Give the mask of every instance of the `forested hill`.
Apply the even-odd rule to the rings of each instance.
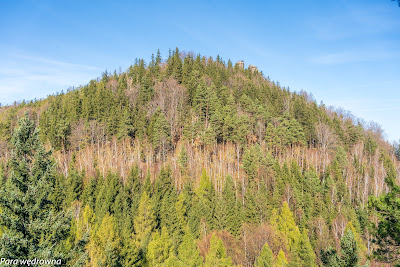
[[[84,86],[40,100],[3,107],[0,111],[0,184],[2,188],[0,199],[0,258],[57,257],[72,266],[315,266],[356,266],[366,264],[394,264],[399,261],[400,236],[399,171],[399,150],[383,140],[381,129],[374,124],[366,125],[347,113],[320,105],[306,92],[293,92],[266,77],[255,67],[244,68],[242,64],[181,52],[176,48],[165,61],[158,52],[147,65],[144,60],[138,60],[124,72],[106,73]]]

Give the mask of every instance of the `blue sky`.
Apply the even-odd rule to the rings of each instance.
[[[104,70],[125,69],[137,58],[147,59],[159,49],[165,57],[168,53],[168,49],[178,47],[182,50],[195,52],[214,57],[218,54],[225,60],[229,58],[234,62],[241,59],[250,64],[258,66],[267,76],[294,91],[304,90],[312,93],[316,101],[350,110],[355,115],[368,121],[372,120],[382,125],[389,141],[400,139],[400,37],[400,9],[395,2],[389,0],[265,1],[42,1],[6,1],[0,1],[0,103],[11,103],[15,100],[41,98],[72,86],[79,86],[100,75]]]

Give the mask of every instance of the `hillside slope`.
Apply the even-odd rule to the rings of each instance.
[[[72,224],[66,241],[60,242],[60,250],[69,264],[141,266],[150,265],[228,266],[233,265],[252,266],[270,261],[280,266],[285,262],[298,266],[330,265],[334,260],[347,266],[366,263],[380,246],[373,243],[375,233],[371,222],[379,222],[368,200],[392,189],[387,184],[388,177],[399,184],[399,164],[392,146],[384,141],[380,128],[373,124],[364,125],[347,113],[320,105],[305,92],[292,92],[267,78],[256,69],[225,63],[219,56],[215,59],[180,52],[176,48],[164,62],[158,52],[147,65],[140,59],[125,72],[104,73],[99,79],[90,81],[87,85],[34,102],[0,108],[1,182],[5,185],[13,170],[8,162],[13,159],[11,133],[18,128],[17,119],[27,112],[40,130],[40,138],[47,149],[51,148],[58,167],[50,196],[54,210],[73,210]],[[398,256],[395,245],[380,261],[393,262]]]

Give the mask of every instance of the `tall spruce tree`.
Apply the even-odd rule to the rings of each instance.
[[[210,242],[210,247],[206,257],[205,265],[203,266],[209,267],[213,266],[224,267],[232,266],[232,262],[231,257],[227,257],[226,250],[222,241],[219,237],[213,235]]]
[[[240,203],[236,197],[234,183],[231,175],[227,176],[225,186],[223,190],[223,195],[226,205],[227,219],[226,221],[227,225],[227,229],[235,236],[239,235],[243,217],[243,211],[242,207]]]
[[[370,200],[370,205],[378,216],[379,221],[377,225],[370,223],[375,237],[374,242],[378,245],[376,250],[374,253],[378,259],[388,262],[396,262],[400,264],[400,190],[400,186],[396,184],[396,174],[392,166],[386,178],[386,183],[390,190],[388,193],[384,193],[379,197],[372,197]]]
[[[276,258],[275,265],[278,267],[285,267],[289,265],[289,264],[286,258],[285,253],[281,250],[280,250]]]
[[[106,214],[103,219],[100,225],[98,225],[91,236],[91,239],[88,245],[88,249],[90,260],[90,266],[121,266],[120,247],[120,243],[121,241],[116,230],[116,223],[114,218],[111,214]]]
[[[262,249],[260,254],[257,259],[254,266],[257,267],[270,267],[274,266],[273,263],[273,255],[272,251],[269,246],[268,243],[265,243]]]
[[[196,245],[195,242],[194,237],[192,233],[189,228],[187,228],[184,235],[183,240],[178,249],[178,256],[179,260],[183,263],[183,266],[187,266],[191,267],[202,266],[203,264],[203,260],[200,255]]]
[[[152,240],[149,242],[146,256],[149,266],[164,266],[164,264],[168,259],[169,257],[173,255],[172,241],[169,237],[168,231],[164,228],[161,229],[161,235],[157,230],[156,232],[152,234]]]
[[[343,237],[341,239],[341,253],[342,251],[341,260],[341,265],[344,266],[349,267],[358,266],[359,257],[357,244],[354,233],[350,230],[347,230]]]
[[[25,114],[18,122],[18,126],[14,131],[11,141],[13,148],[11,158],[9,162],[10,172],[6,186],[1,189],[0,196],[0,209],[4,212],[0,213],[0,226],[6,227],[0,241],[0,257],[13,259],[30,258],[65,258],[60,247],[61,241],[65,239],[69,231],[71,219],[65,212],[53,212],[53,204],[49,198],[54,188],[55,174],[55,164],[51,156],[51,152],[46,152],[39,138],[39,130],[35,128],[34,122]]]

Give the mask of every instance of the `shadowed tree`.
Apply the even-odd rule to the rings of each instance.
[[[388,262],[395,262],[400,263],[400,190],[400,186],[396,184],[396,173],[393,167],[389,171],[386,181],[390,191],[381,195],[380,197],[372,197],[370,200],[370,205],[375,211],[379,220],[377,224],[371,223],[372,230],[375,237],[375,242],[378,246],[375,252],[375,256],[379,259]]]

